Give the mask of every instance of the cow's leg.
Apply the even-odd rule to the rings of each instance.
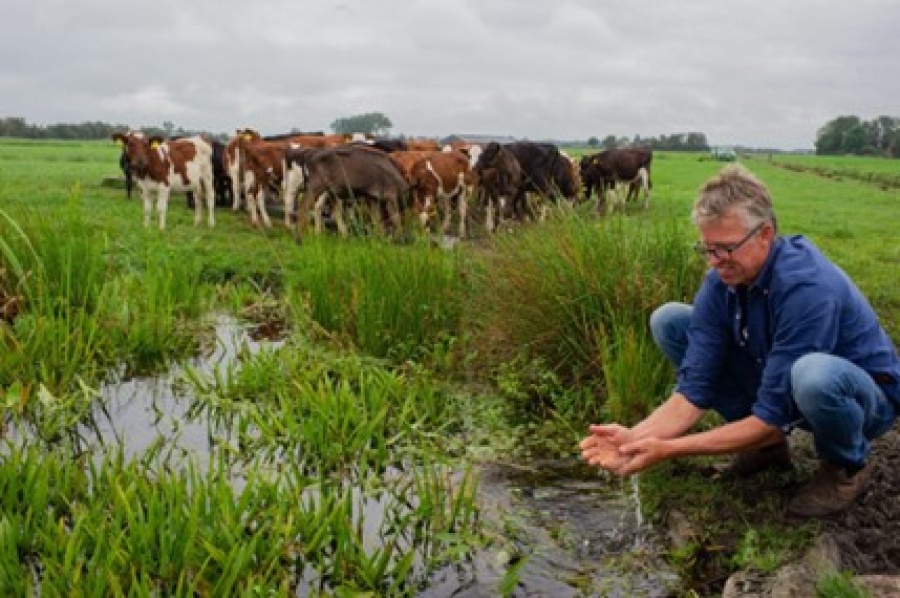
[[[241,209],[242,191],[241,178],[239,169],[233,168],[231,171],[232,204],[232,210],[237,211]]]
[[[423,229],[428,233],[429,226],[428,226],[430,211],[432,210],[433,198],[427,191],[424,196],[417,202],[420,210],[419,215],[420,223]]]
[[[614,210],[617,199],[615,185],[612,185],[605,187],[604,192],[605,195],[606,209],[607,214],[611,214]]]
[[[336,196],[333,200],[333,216],[340,235],[344,238],[348,238],[349,232],[344,216],[343,208],[344,206],[344,200]],[[326,193],[322,195],[322,200],[326,199],[330,195]]]
[[[293,211],[298,191],[298,186],[294,179],[294,175],[286,172],[283,187],[284,217],[285,227],[290,231],[291,225],[291,215]]]
[[[295,233],[295,239],[297,243],[301,243],[308,221],[308,215],[314,198],[317,198],[323,194],[322,188],[307,188],[301,200],[298,204]]]
[[[389,218],[393,226],[394,234],[399,235],[402,228],[402,220],[400,210],[400,202],[398,197],[391,195],[378,203],[384,203],[387,209]],[[379,205],[379,221],[380,219],[380,207]]]
[[[452,221],[452,205],[450,196],[445,193],[441,193],[440,200],[441,210],[443,213],[441,228],[442,235],[448,235]]]
[[[358,209],[364,206],[373,227],[379,237],[384,237],[387,233],[387,227],[386,222],[393,217],[390,209],[388,205],[389,198],[384,195],[384,190],[380,194],[371,196],[365,199],[365,204],[363,204],[363,198],[357,198],[356,205]]]
[[[460,192],[457,196],[457,200],[459,203],[458,208],[459,226],[458,224],[459,238],[462,239],[466,237],[466,227],[468,203],[467,196],[464,192]]]
[[[314,228],[317,235],[321,234],[323,230],[323,209],[328,196],[326,193],[317,198],[313,207]],[[298,219],[300,217],[298,213]]]
[[[259,224],[256,206],[257,204],[257,195],[260,187],[256,183],[253,177],[248,177],[243,180],[244,193],[247,203],[247,210],[250,215],[251,225],[256,228]]]
[[[188,192],[188,197],[193,201],[191,206],[194,211],[194,225],[198,227],[201,222],[204,208],[204,203],[206,196],[206,191],[202,183],[199,183],[194,186],[192,186]]]
[[[488,197],[486,202],[485,221],[485,226],[488,233],[492,233],[495,229],[494,216],[494,197]],[[496,202],[499,204],[499,197]]]
[[[166,213],[170,190],[168,186],[163,185],[159,187],[157,199],[157,204],[156,208],[158,213],[159,229],[164,230],[166,226]]]
[[[208,226],[211,228],[215,226],[216,192],[211,174],[204,182],[208,215]],[[197,220],[194,224],[199,224],[199,220],[201,215],[199,210],[196,215]]]
[[[269,192],[267,185],[260,185],[260,190],[257,197],[257,207],[265,228],[271,228],[272,224],[266,208],[267,198]]]
[[[644,210],[648,209],[650,204],[650,193],[651,193],[649,181],[649,173],[645,168],[641,168],[639,173],[641,181],[641,186],[644,192]]]
[[[141,193],[143,204],[144,226],[149,228],[151,221],[153,208],[152,199],[152,195],[149,189],[141,185]]]

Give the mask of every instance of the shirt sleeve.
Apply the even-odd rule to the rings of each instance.
[[[676,388],[687,400],[700,409],[709,409],[715,398],[716,382],[724,365],[729,341],[729,327],[726,297],[727,289],[723,286],[715,283],[711,272],[706,277],[695,298],[688,336],[688,347],[678,371]]]

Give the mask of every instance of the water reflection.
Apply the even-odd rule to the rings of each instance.
[[[278,338],[258,333],[258,326],[242,325],[230,316],[216,314],[213,318],[213,333],[199,355],[158,375],[126,378],[124,368],[100,387],[99,405],[91,426],[81,428],[81,437],[89,447],[121,446],[126,458],[139,457],[155,446],[165,446],[167,453],[175,452],[202,457],[202,463],[214,448],[214,437],[227,431],[215,429],[215,425],[206,418],[189,417],[190,399],[183,383],[183,375],[187,365],[203,375],[211,375],[238,367],[241,361],[258,353],[265,347],[278,348],[284,342]]]

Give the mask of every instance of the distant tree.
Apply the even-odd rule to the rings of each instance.
[[[815,145],[817,154],[824,155],[834,155],[848,153],[845,143],[845,138],[848,132],[853,128],[860,127],[861,123],[859,117],[851,115],[844,115],[836,118],[819,129]]]
[[[31,137],[29,124],[28,126],[24,118],[16,117],[6,117],[1,119],[0,120],[0,136],[11,137]]]
[[[691,132],[687,134],[685,149],[689,151],[700,151],[707,152],[711,149],[703,132]]]
[[[889,157],[900,158],[900,128],[896,128],[889,136],[887,142],[887,147],[886,152]]]
[[[618,142],[617,138],[613,135],[607,135],[603,140],[601,146],[606,150],[614,149],[618,147]]]
[[[876,153],[886,155],[890,155],[891,151],[891,143],[896,131],[900,128],[900,119],[888,116],[880,116],[866,125],[869,133],[869,137],[868,141]]]
[[[380,112],[372,112],[336,119],[330,126],[334,133],[348,135],[354,133],[359,133],[386,136],[393,125],[389,118]]]
[[[867,143],[868,138],[867,129],[864,123],[860,123],[851,127],[844,132],[842,143],[842,147],[843,153],[857,155],[871,153],[872,149],[871,145]]]
[[[587,139],[587,145],[592,148],[596,148],[600,143],[599,139],[594,136],[592,136]]]

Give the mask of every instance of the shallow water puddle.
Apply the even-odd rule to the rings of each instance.
[[[190,402],[179,384],[185,366],[177,366],[162,374],[114,380],[103,384],[100,389],[102,408],[95,415],[93,428],[83,428],[83,436],[87,442],[104,446],[121,444],[127,459],[142,455],[154,444],[165,443],[170,449],[206,457],[212,451],[211,434],[222,431],[212,429],[206,418],[187,417]],[[252,328],[240,324],[231,317],[221,315],[214,318],[214,342],[204,355],[193,358],[185,364],[204,374],[210,374],[217,370],[225,371],[238,366],[242,356],[256,354],[265,347],[276,348],[283,343],[279,340],[256,339]]]

